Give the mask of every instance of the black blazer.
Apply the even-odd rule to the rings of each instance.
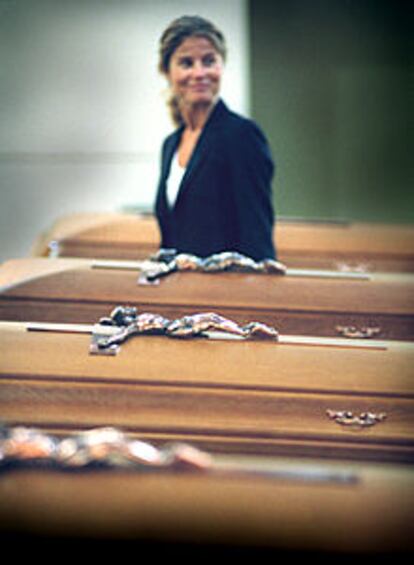
[[[273,236],[274,217],[271,196],[271,180],[275,169],[267,142],[262,132],[254,122],[230,111],[220,99],[211,113],[190,159],[174,206],[170,208],[166,196],[166,184],[173,156],[177,149],[184,127],[180,128],[165,139],[162,149],[161,172],[156,198],[155,209],[161,232],[161,247],[174,248],[179,252],[190,253],[202,257],[223,251],[237,251],[258,261],[267,258],[276,258]]]

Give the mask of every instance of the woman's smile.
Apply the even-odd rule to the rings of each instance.
[[[184,41],[176,50],[171,58],[168,76],[171,87],[180,104],[187,106],[196,105],[200,103],[209,105],[214,103],[219,92],[223,67],[223,61],[221,56],[210,41],[203,37],[190,37]]]

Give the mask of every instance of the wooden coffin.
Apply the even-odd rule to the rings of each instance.
[[[88,353],[92,335],[51,331],[28,331],[25,323],[2,323],[0,329],[0,413],[4,424],[37,427],[52,433],[84,430],[102,426],[115,426],[150,442],[185,441],[212,452],[264,455],[277,455],[371,461],[412,463],[414,452],[414,344],[403,342],[374,342],[320,339],[281,342],[267,341],[236,341],[196,338],[185,340],[159,336],[134,337],[122,345],[116,356],[94,355]]]
[[[128,259],[144,259],[159,249],[160,239],[159,229],[155,218],[150,214],[88,213],[79,213],[62,217],[53,224],[50,229],[41,234],[35,242],[32,249],[32,256],[105,258]]]
[[[356,270],[372,272],[414,272],[414,226],[406,225],[354,222],[331,222],[279,219],[275,227],[274,237],[277,244],[280,260],[291,267],[343,270]],[[135,260],[145,258],[159,248],[160,239],[158,227],[153,216],[110,213],[75,214],[61,218],[46,232],[40,236],[33,247],[32,254],[38,256],[80,257]]]
[[[283,334],[295,334],[355,337],[368,334],[381,339],[414,340],[414,279],[412,274],[372,273],[359,279],[349,278],[344,273],[332,276],[315,273],[276,275],[229,273],[210,274],[189,272],[175,273],[163,278],[157,286],[138,286],[138,269],[128,270],[112,264],[97,265],[92,259],[61,259],[31,258],[11,260],[0,266],[0,320],[20,320],[93,323],[106,316],[118,305],[129,305],[173,319],[188,314],[212,311],[243,324],[252,321],[259,321],[275,327]]]
[[[28,549],[44,549],[43,555],[55,555],[59,547],[76,560],[80,550],[92,549],[94,556],[108,556],[108,551],[133,548],[147,555],[168,559],[189,556],[199,560],[200,556],[245,558],[282,557],[323,557],[351,559],[357,555],[365,561],[371,556],[381,563],[384,555],[393,562],[413,551],[412,525],[414,520],[414,472],[405,466],[363,465],[346,467],[355,470],[359,479],[356,483],[343,484],[226,477],[193,474],[125,473],[115,471],[76,473],[62,473],[50,471],[22,471],[0,475],[0,526],[3,532],[14,536],[2,540],[2,548],[17,554],[22,546],[26,556]],[[112,541],[140,541],[139,545],[107,545]]]

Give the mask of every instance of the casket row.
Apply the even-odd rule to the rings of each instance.
[[[277,222],[274,229],[274,236],[277,246],[279,259],[290,267],[370,272],[414,272],[414,228],[410,225],[383,224],[379,223],[306,221],[298,219],[281,218]],[[61,218],[48,230],[40,236],[33,246],[32,252],[34,256],[80,257],[137,260],[145,258],[158,249],[160,242],[158,227],[154,218],[150,215],[103,213],[99,214],[74,214]]]
[[[29,428],[51,437],[64,438],[108,426],[160,449],[172,444],[190,445],[215,458],[214,471],[181,473],[171,469],[143,472],[114,468],[65,473],[53,467],[7,468],[0,476],[0,520],[2,531],[67,537],[87,537],[233,545],[344,554],[412,551],[414,423],[414,282],[410,228],[369,229],[362,238],[364,226],[280,223],[280,258],[288,264],[287,273],[174,271],[158,279],[156,284],[141,284],[148,254],[157,248],[154,219],[114,215],[70,217],[37,241],[35,257],[10,260],[0,266],[0,415],[6,429]],[[200,315],[217,316],[225,331],[203,331],[182,339],[166,330]],[[165,324],[146,334],[139,324],[141,313]],[[52,258],[40,248],[52,240],[59,243]],[[104,334],[119,340],[109,348],[99,341]],[[256,321],[264,334],[243,334]],[[376,260],[368,269],[355,261]],[[119,308],[129,316],[118,318]]]

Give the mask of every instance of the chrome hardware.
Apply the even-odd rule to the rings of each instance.
[[[60,246],[59,241],[55,240],[51,240],[48,244],[48,257],[51,258],[55,258],[59,257],[60,253]]]
[[[335,265],[336,269],[341,272],[350,272],[367,273],[373,270],[370,264],[362,262],[351,263],[343,262],[336,262]]]
[[[350,411],[337,411],[329,409],[326,412],[328,417],[333,420],[337,423],[344,426],[348,426],[358,428],[363,428],[372,426],[386,419],[387,416],[386,413],[381,413],[363,412],[357,415]]]
[[[381,327],[377,326],[365,326],[358,328],[355,326],[336,326],[336,331],[342,336],[348,338],[355,339],[360,338],[364,339],[368,339],[372,338],[377,335],[381,332]]]

